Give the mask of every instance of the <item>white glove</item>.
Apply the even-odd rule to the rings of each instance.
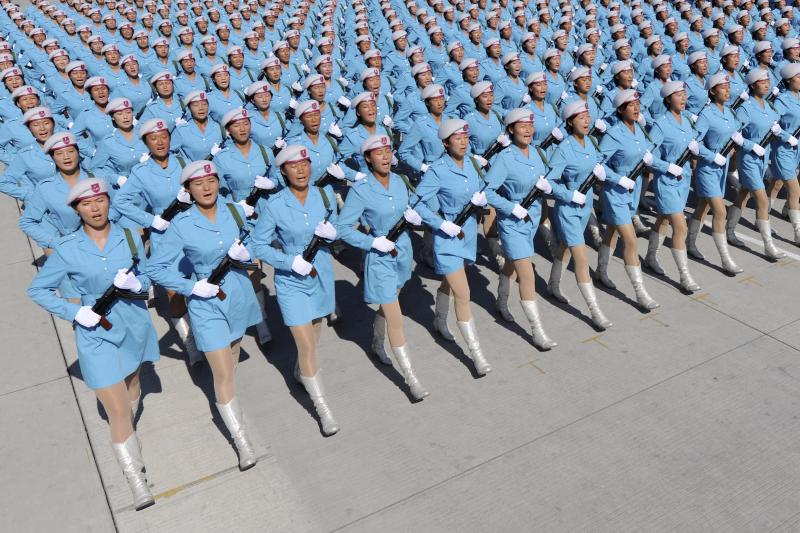
[[[776,86],[774,87],[773,87],[771,92],[772,92],[773,95],[777,96],[780,92],[779,88]]]
[[[142,287],[141,282],[137,279],[136,275],[131,272],[129,272],[125,269],[119,269],[114,278],[113,283],[118,289],[129,290],[137,293],[141,291]]]
[[[470,201],[474,205],[480,207],[487,205],[488,201],[486,197],[485,192],[479,191],[473,194]]]
[[[227,253],[227,254],[231,259],[242,262],[245,262],[249,261],[251,257],[249,252],[243,244],[237,240],[231,245]]]
[[[150,159],[150,154],[148,153],[143,153],[140,157],[139,159],[139,163],[144,163]]]
[[[646,127],[646,120],[643,114],[640,113],[636,121],[637,121],[642,128]]]
[[[606,172],[604,167],[600,164],[596,164],[594,167],[592,172],[595,176],[595,177],[601,181],[605,181],[606,179]]]
[[[757,144],[754,144],[751,151],[757,155],[759,157],[763,157],[765,154],[765,148],[760,145],[756,143]]]
[[[617,184],[629,191],[633,190],[635,187],[636,183],[632,180],[626,176],[622,176]]]
[[[155,215],[151,225],[152,228],[158,231],[164,231],[170,226],[170,222],[165,220],[158,215]]]
[[[306,64],[308,63],[304,63],[301,65],[301,69],[305,74],[309,74],[310,72],[310,67]]]
[[[314,230],[314,234],[324,239],[332,241],[336,239],[337,233],[336,228],[329,221],[323,220],[318,223]]]
[[[296,255],[293,260],[291,269],[293,271],[301,276],[306,276],[312,271],[313,265],[305,260],[303,258],[301,255]]]
[[[537,189],[540,190],[546,194],[550,194],[552,191],[552,187],[549,181],[543,176],[539,176],[539,177],[535,185]]]
[[[776,122],[770,128],[773,135],[778,135],[783,131],[780,125]]]
[[[578,205],[584,205],[586,201],[586,196],[578,191],[579,190],[574,190],[572,196],[572,202]]]
[[[344,135],[343,134],[341,130],[337,124],[335,123],[334,123],[329,126],[328,131],[329,134],[335,137],[340,138]]]
[[[528,216],[528,211],[519,204],[515,204],[512,210],[512,213],[517,219],[522,220],[527,216]]]
[[[749,99],[749,93],[746,91],[742,91],[742,92],[739,96],[739,98],[743,101],[745,101]]]
[[[119,175],[117,179],[116,183],[118,187],[122,187],[126,183],[128,178],[126,176],[120,175]]]
[[[316,40],[312,38],[309,38],[309,42],[313,47],[316,43]]]
[[[349,86],[349,81],[343,77],[339,77],[338,80],[345,88]]]
[[[475,154],[472,155],[472,156],[474,160],[478,163],[481,168],[485,168],[489,163],[486,159],[479,155]]]
[[[245,200],[242,200],[236,203],[240,206],[241,206],[245,213],[245,217],[249,218],[253,215],[255,211],[254,207],[247,204]]]
[[[648,166],[652,166],[654,158],[652,154],[649,150],[644,153],[643,158],[643,162]]]
[[[688,144],[688,149],[690,153],[696,156],[699,155],[700,147],[698,142],[694,139],[692,139]]]
[[[296,99],[292,97],[289,102],[288,106],[294,110],[297,106],[297,101]]]
[[[364,173],[359,171],[355,173],[354,180],[355,181],[359,181],[366,178],[368,176]]]
[[[341,180],[345,179],[345,173],[337,163],[332,163],[326,167],[326,171],[335,178]]]
[[[183,187],[181,187],[178,192],[176,196],[176,198],[179,202],[188,204],[192,202],[191,196],[187,190]]]
[[[608,68],[608,64],[604,62],[605,63],[601,63],[600,67],[600,71],[602,72],[606,70]]]
[[[389,240],[385,236],[381,236],[374,239],[372,243],[371,247],[376,250],[383,253],[387,253],[395,248],[395,243]]]
[[[93,328],[99,323],[101,316],[96,313],[92,311],[91,306],[81,306],[77,312],[74,320],[80,325],[86,328]]]
[[[387,115],[383,118],[382,122],[385,127],[392,129],[394,125],[394,123],[392,117],[388,115]]]
[[[196,282],[195,283],[192,290],[192,294],[201,298],[210,298],[215,297],[218,293],[220,289],[218,285],[215,285],[208,282],[207,277]]]
[[[637,79],[633,79],[631,83],[631,87],[634,89],[636,89],[638,87],[639,83]]]
[[[798,144],[798,140],[796,137],[792,136],[790,136],[787,140],[787,141],[791,147],[796,147]]]
[[[71,121],[67,124],[67,129],[71,129],[74,125],[74,123],[75,122]]]
[[[421,165],[419,170],[423,173],[423,174],[427,172],[430,167],[429,166],[429,165],[423,162]]]
[[[527,93],[523,96],[522,101],[522,103],[527,104],[531,102],[531,98],[529,94]]]
[[[218,153],[222,151],[222,149],[217,142],[211,147],[210,152],[210,154],[213,156],[217,155]]]
[[[691,114],[690,117],[692,123],[696,123],[699,118],[699,116],[695,114]]]
[[[298,81],[295,81],[291,86],[292,89],[297,93],[301,93],[303,89],[302,88]]]
[[[504,147],[510,146],[511,142],[510,138],[505,134],[503,133],[498,136],[496,140]]]
[[[556,127],[551,130],[551,133],[555,139],[559,141],[559,142],[562,141],[564,136],[562,131],[557,127]]]
[[[602,93],[604,92],[604,88],[602,85],[598,85],[595,90],[595,92],[598,96],[603,94]]]
[[[668,173],[674,175],[672,176],[677,177],[682,176],[683,172],[683,168],[673,163],[670,163],[668,169]]]
[[[279,137],[274,144],[275,147],[279,149],[283,149],[287,144],[285,140],[281,137]]]
[[[452,238],[457,236],[461,232],[462,228],[456,224],[448,220],[444,220],[441,225],[439,229]]]
[[[183,118],[179,117],[175,119],[175,126],[181,126],[179,125],[187,124],[187,120],[186,120]]]
[[[599,131],[603,133],[607,130],[607,126],[606,122],[602,119],[597,119],[594,124],[595,126]]]
[[[740,131],[736,131],[731,135],[731,139],[736,145],[741,146],[743,145],[744,139]]]
[[[351,100],[343,96],[341,96],[337,101],[337,103],[348,109],[351,105]]]
[[[416,226],[420,226],[422,223],[422,219],[420,215],[416,211],[409,206],[404,212],[404,217],[407,222],[412,225]]]
[[[565,101],[568,97],[569,96],[567,92],[566,91],[562,91],[561,96],[560,94],[560,99],[563,101]]]
[[[254,186],[259,189],[266,190],[271,190],[276,188],[276,183],[268,177],[257,175],[255,178]]]
[[[716,153],[713,162],[718,166],[722,167],[726,164],[727,160],[726,158],[719,153]]]
[[[750,63],[748,59],[745,59],[743,63],[743,65],[746,69],[747,68],[750,66]]]

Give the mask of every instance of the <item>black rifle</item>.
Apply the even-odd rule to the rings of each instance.
[[[581,194],[586,195],[594,186],[597,181],[599,181],[597,177],[594,173],[594,167],[588,175],[577,189]],[[602,160],[599,164],[603,164]]]
[[[92,307],[92,311],[100,316],[99,324],[107,331],[111,330],[113,326],[108,320],[106,316],[117,299],[121,297],[126,299],[137,300],[148,300],[148,293],[135,293],[131,291],[118,288],[112,283],[96,301]],[[134,256],[132,264],[126,272],[126,274],[132,272],[138,264],[139,260],[138,256]]]
[[[731,107],[731,110],[734,111],[738,109],[745,101],[740,94],[734,102]]]
[[[459,226],[463,226],[470,217],[480,212],[483,208],[474,204],[470,200],[463,208],[453,221],[453,223]],[[459,240],[463,240],[464,236],[463,229],[458,235]],[[482,186],[479,192],[483,192],[488,186],[488,182]]]
[[[499,140],[495,140],[490,146],[484,153],[482,156],[487,161],[499,153],[509,145],[503,145]]]
[[[244,269],[249,269],[256,265],[242,263],[233,259],[226,253],[222,260],[220,262],[211,272],[207,279],[208,283],[219,286],[226,274],[230,271],[232,267],[236,267]],[[240,237],[237,241],[241,243],[249,234],[249,230],[243,228],[240,232]],[[227,296],[220,286],[217,296],[221,301],[225,300]]]
[[[323,239],[315,233],[314,235],[304,251],[302,255],[303,259],[309,263],[312,263],[318,251],[325,243]],[[309,274],[312,278],[316,278],[318,274],[314,266],[312,264],[312,268]],[[327,209],[326,215],[323,222],[327,222],[332,214],[332,209]]]
[[[535,183],[534,185],[527,195],[526,195],[520,203],[520,206],[527,211],[534,203],[539,197],[543,195],[543,191],[535,186],[537,185]],[[530,222],[530,217],[527,213],[523,220],[526,222]]]
[[[277,186],[271,189],[262,189],[257,187],[253,187],[250,192],[248,196],[244,200],[246,204],[252,207],[255,207],[257,203],[261,198],[266,197],[273,193],[278,192]],[[258,214],[254,212],[250,218],[254,219],[254,220],[258,218]]]
[[[695,155],[687,147],[678,159],[675,164],[680,167],[682,167]]]
[[[191,203],[186,203],[179,201],[176,197],[169,205],[161,214],[161,218],[166,221],[170,221],[176,216],[180,213],[185,211],[189,209],[192,205]]]
[[[386,235],[386,239],[396,243],[397,241],[410,225],[410,224],[406,219],[404,214],[393,226]],[[422,199],[419,196],[411,209],[415,209]],[[396,248],[389,252],[392,257],[397,257],[397,251]]]
[[[775,136],[771,128],[767,133],[761,140],[758,144],[766,151],[766,150],[770,143],[774,140]],[[764,156],[759,156],[762,160],[766,154],[765,152]]]

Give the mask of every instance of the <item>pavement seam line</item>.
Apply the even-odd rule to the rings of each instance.
[[[42,382],[30,385],[19,389],[13,390],[0,394],[0,398],[13,394],[29,390],[40,386],[45,385],[61,380],[68,378],[70,376],[60,376]]]

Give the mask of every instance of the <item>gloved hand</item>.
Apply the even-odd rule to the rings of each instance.
[[[422,219],[420,215],[416,211],[409,206],[404,212],[404,217],[406,221],[410,224],[414,226],[418,226],[422,225]]]
[[[505,133],[501,133],[497,138],[496,140],[504,147],[510,146],[511,142],[511,141],[509,137]]]
[[[301,276],[306,276],[312,271],[313,265],[305,260],[301,255],[296,255],[293,260],[291,269],[293,271]]]
[[[355,173],[354,180],[355,181],[359,181],[366,178],[368,176],[364,173],[359,171]]]
[[[228,251],[227,254],[231,259],[242,262],[248,262],[251,258],[250,254],[246,247],[238,240],[233,242]]]
[[[674,175],[672,176],[677,177],[682,176],[683,172],[683,168],[673,163],[670,163],[668,169],[668,173]]]
[[[482,191],[478,191],[473,194],[470,201],[474,205],[480,207],[487,205],[488,201],[484,192]]]
[[[296,109],[298,103],[296,99],[292,97],[289,102],[288,106],[294,110],[295,109]]]
[[[479,155],[475,154],[472,155],[473,158],[478,164],[481,168],[485,168],[489,163],[486,159]]]
[[[328,133],[334,137],[339,138],[341,138],[343,135],[342,131],[336,123],[334,123],[330,125],[328,129]]]
[[[552,191],[552,186],[548,180],[543,176],[539,176],[539,177],[535,185],[537,189],[540,190],[546,194],[550,194]]]
[[[176,127],[179,126],[186,124],[187,124],[188,121],[185,119],[181,117],[179,117],[175,119],[175,125]]]
[[[254,214],[255,210],[254,206],[249,206],[251,205],[247,204],[245,200],[242,200],[236,203],[240,206],[241,206],[245,213],[246,218],[250,218]]]
[[[713,162],[718,166],[722,167],[726,164],[727,160],[726,158],[719,153],[716,153]]]
[[[388,115],[385,115],[382,121],[383,125],[390,129],[394,128],[394,123],[392,117]]]
[[[594,167],[592,172],[598,180],[603,181],[607,180],[606,179],[606,172],[604,166],[600,164],[596,164]]]
[[[451,221],[445,220],[441,224],[439,229],[450,237],[452,238],[458,236],[462,229],[461,227]]]
[[[604,133],[607,129],[607,123],[602,119],[597,119],[594,124],[597,129],[601,132]]]
[[[649,150],[644,153],[643,158],[643,162],[648,166],[652,166],[654,158],[652,154]]]
[[[291,88],[297,93],[301,93],[303,89],[299,82],[298,81],[294,81],[296,82],[292,83]]]
[[[274,146],[280,150],[281,149],[285,148],[287,144],[285,140],[281,137],[279,137],[274,144]]]
[[[215,157],[218,153],[222,151],[222,149],[217,142],[210,148],[210,154]]]
[[[691,114],[690,117],[692,123],[696,123],[699,118],[699,116],[695,114]]]
[[[385,236],[381,236],[375,238],[372,243],[371,247],[376,250],[382,253],[387,253],[395,248],[395,243],[389,240]]]
[[[646,120],[646,119],[643,114],[642,115],[641,112],[636,120],[639,125],[643,128],[645,128],[647,123]]]
[[[315,235],[327,240],[332,241],[336,239],[337,233],[336,228],[328,221],[323,220],[318,223],[314,231]]]
[[[268,177],[257,175],[255,178],[254,186],[259,189],[266,190],[271,190],[276,188],[276,183]]]
[[[780,125],[776,122],[770,128],[772,133],[777,136],[778,135],[783,131]]]
[[[600,72],[604,72],[608,67],[608,64],[604,62],[600,64]]]
[[[760,145],[756,143],[757,144],[754,144],[751,151],[757,155],[759,157],[764,157],[765,153],[765,148]]]
[[[626,176],[622,176],[617,184],[629,191],[633,190],[635,187],[635,181],[632,180]]]
[[[86,328],[92,328],[96,326],[99,322],[101,318],[100,315],[92,311],[91,306],[81,306],[77,312],[74,320],[80,325]]]
[[[556,127],[551,130],[551,133],[555,139],[559,141],[559,142],[563,140],[564,136],[562,131],[557,127]]]
[[[330,174],[335,178],[339,180],[345,179],[345,174],[341,167],[336,163],[332,163],[326,167],[326,171]]]
[[[126,176],[120,175],[119,175],[116,182],[117,186],[120,187],[124,186],[128,179]]]
[[[743,102],[748,100],[750,96],[748,92],[746,90],[741,93],[740,93],[739,97]]]
[[[796,147],[798,144],[798,139],[792,135],[787,140],[788,144],[792,147]]]
[[[578,191],[579,190],[574,190],[572,196],[572,202],[578,205],[585,205],[586,200],[586,196]]]
[[[528,216],[528,211],[519,204],[515,204],[512,210],[512,215],[514,215],[517,219],[521,220]]]
[[[779,88],[776,86],[774,87],[773,87],[771,91],[774,96],[778,96],[780,92]]]
[[[119,269],[113,280],[113,285],[120,289],[133,291],[137,293],[141,291],[142,285],[133,272],[129,272],[125,269]]]
[[[567,100],[569,96],[567,92],[563,90],[560,96],[560,99],[562,102]]]
[[[306,74],[309,74],[310,72],[310,68],[307,63],[303,63],[301,66],[301,70]]]
[[[140,157],[139,159],[139,163],[144,163],[150,159],[150,154],[148,153],[143,153]]]
[[[741,146],[743,145],[744,139],[740,131],[736,131],[731,135],[731,139],[736,145]]]
[[[349,81],[343,77],[340,76],[338,79],[339,83],[346,88],[349,86]]]
[[[634,78],[631,83],[631,88],[635,89],[637,88],[639,84],[638,80]]]
[[[596,89],[595,90],[595,94],[598,96],[602,95],[604,91],[604,87],[601,85],[597,85]]]
[[[343,96],[341,96],[337,101],[338,104],[345,108],[350,108],[351,104],[351,100]]]
[[[700,147],[699,143],[694,139],[693,139],[688,143],[688,148],[690,153],[696,156],[699,155]]]
[[[207,277],[196,282],[195,283],[192,290],[192,295],[202,298],[210,298],[215,297],[218,293],[220,289],[218,285],[215,285],[208,282]]]
[[[192,202],[191,196],[187,189],[181,186],[176,195],[176,198],[179,202],[188,204]]]
[[[170,226],[170,222],[165,220],[158,215],[155,215],[151,225],[152,228],[158,231],[165,231]]]
[[[527,104],[531,102],[531,98],[529,94],[527,93],[523,96],[522,100],[522,104]]]
[[[426,173],[430,167],[429,166],[427,163],[422,163],[419,169],[422,174]]]

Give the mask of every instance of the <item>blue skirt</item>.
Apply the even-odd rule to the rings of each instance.
[[[292,271],[276,270],[274,278],[278,302],[285,326],[298,326],[310,323],[315,319],[330,315],[335,309],[335,280],[331,255],[327,249],[323,248],[319,250],[313,262],[318,274],[316,278],[310,276],[301,276]]]
[[[396,242],[397,257],[392,257],[390,253],[381,253],[373,249],[365,253],[364,266],[364,301],[369,304],[386,304],[394,302],[398,297],[398,292],[411,277],[413,258],[413,251],[408,233],[404,233]]]
[[[510,260],[516,260],[534,256],[534,238],[538,229],[539,223],[541,216],[541,203],[538,201],[533,204],[529,210],[530,221],[519,220],[515,215],[503,215],[498,212],[497,219],[497,226],[498,234],[501,240],[501,246],[505,257]]]

